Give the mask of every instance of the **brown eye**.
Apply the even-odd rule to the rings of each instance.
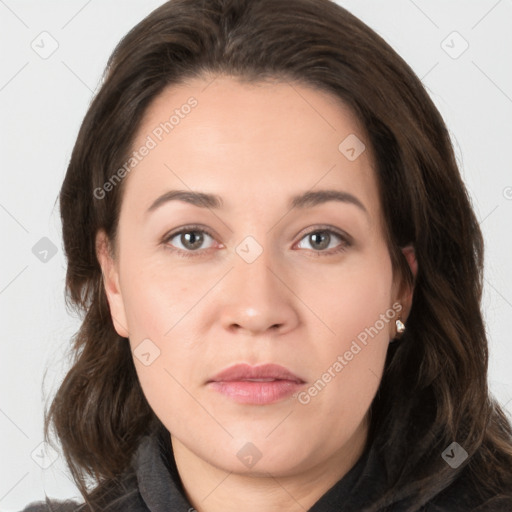
[[[328,248],[331,238],[330,234],[326,232],[315,232],[308,235],[310,244],[316,249],[322,250]]]
[[[163,243],[168,248],[186,256],[195,256],[194,252],[199,254],[212,247],[213,237],[203,229],[198,229],[189,227],[180,230],[169,235],[164,238]],[[208,238],[212,240],[208,246],[204,246]]]
[[[200,248],[204,241],[204,237],[203,233],[196,231],[188,231],[190,232],[185,232],[179,235],[180,237],[180,243],[186,248],[191,250],[195,250]]]
[[[304,249],[309,249],[319,253],[334,254],[347,248],[350,244],[348,238],[339,233],[338,233],[331,229],[317,229],[306,234],[299,243],[298,247]],[[309,247],[300,245],[304,243],[305,240],[309,245]],[[325,249],[333,249],[328,251]]]

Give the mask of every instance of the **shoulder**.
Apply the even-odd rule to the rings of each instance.
[[[147,512],[148,510],[141,498],[139,493],[133,491],[126,494],[119,496],[102,503],[97,510],[104,512]],[[91,512],[90,507],[84,503],[79,503],[71,501],[60,501],[47,499],[45,502],[42,501],[31,503],[20,512]]]
[[[512,489],[505,490],[500,494],[483,496],[478,484],[471,478],[468,472],[463,471],[460,476],[449,486],[440,493],[425,507],[424,512],[512,512]]]
[[[444,503],[440,502],[436,504],[431,503],[421,510],[421,512],[512,512],[512,498],[504,497],[496,497],[482,503],[479,505],[469,505],[463,502],[452,501],[449,503]]]
[[[101,492],[95,492],[92,498],[93,510],[100,510],[103,512],[147,512],[148,510],[144,503],[138,490],[135,475],[132,473],[125,473],[121,479],[108,482],[96,490]],[[71,500],[61,501],[51,499],[47,497],[45,501],[33,502],[20,512],[91,512],[91,507],[85,503],[79,503]]]
[[[68,500],[64,501],[51,500],[47,498],[43,503],[43,501],[33,502],[26,506],[21,512],[85,512],[85,505],[77,503],[78,502]]]
[[[162,493],[161,480],[165,477],[166,469],[160,461],[160,451],[157,439],[153,436],[143,436],[129,466],[118,478],[105,481],[93,491],[89,497],[89,504],[69,500],[63,501],[53,500],[47,497],[46,501],[32,502],[20,512],[89,512],[93,509],[105,512],[148,512],[149,509],[141,492],[153,495]],[[157,496],[150,498],[158,501],[161,497]]]

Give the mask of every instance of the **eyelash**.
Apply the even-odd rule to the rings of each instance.
[[[215,236],[207,229],[198,225],[190,225],[182,228],[178,231],[172,232],[164,236],[161,242],[166,250],[169,250],[183,257],[202,257],[208,249],[204,250],[188,251],[172,247],[169,244],[170,240],[181,234],[193,232],[206,234],[215,240]],[[352,245],[350,237],[342,232],[329,227],[324,227],[320,226],[306,233],[300,238],[299,242],[308,236],[314,233],[326,233],[333,234],[339,238],[342,242],[338,248],[332,249],[329,251],[324,250],[318,251],[311,250],[317,257],[326,256],[331,256],[344,251]]]

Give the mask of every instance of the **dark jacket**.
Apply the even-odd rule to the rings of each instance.
[[[169,433],[165,435],[155,434],[143,438],[132,460],[132,469],[123,476],[121,489],[117,488],[115,496],[101,512],[196,512],[185,496],[172,452]],[[384,489],[384,473],[374,450],[368,449],[363,454],[353,468],[315,503],[309,512],[359,512]],[[462,472],[460,477],[451,485],[417,512],[512,512],[512,500],[503,498],[494,498],[483,503],[479,502],[473,489]],[[88,512],[84,505],[73,502],[60,502],[47,499],[46,503],[41,502],[30,505],[21,512]],[[391,506],[381,512],[406,512],[408,502],[399,500]]]

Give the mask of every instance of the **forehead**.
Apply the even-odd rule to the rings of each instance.
[[[309,189],[335,187],[357,195],[370,206],[378,200],[371,149],[363,126],[351,110],[334,95],[302,84],[288,82],[242,83],[231,77],[220,76],[209,79],[195,79],[186,83],[166,88],[148,107],[132,146],[133,152],[146,146],[150,148],[129,173],[125,198],[147,208],[155,198],[167,189],[186,189],[210,192],[225,196],[226,209],[233,205],[236,200],[249,206],[249,199],[282,202],[287,198]]]

